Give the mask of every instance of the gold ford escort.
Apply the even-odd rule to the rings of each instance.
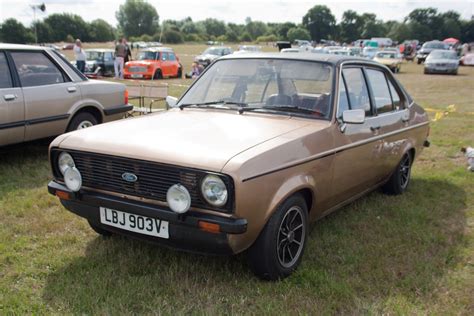
[[[68,210],[87,219],[93,229],[101,235],[122,234],[194,252],[234,254],[246,251],[251,269],[262,279],[275,280],[289,276],[301,262],[308,236],[309,224],[336,209],[381,186],[387,194],[401,194],[408,188],[412,163],[428,143],[429,126],[428,116],[395,79],[388,68],[375,62],[355,57],[309,54],[284,55],[278,54],[245,54],[225,56],[212,63],[179,100],[169,97],[168,102],[173,109],[144,117],[115,122],[65,134],[53,141],[50,148],[50,158],[54,179],[48,186],[50,193],[57,196]]]

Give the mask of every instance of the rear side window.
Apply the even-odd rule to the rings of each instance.
[[[0,89],[7,88],[11,88],[12,86],[12,82],[11,75],[9,67],[7,63],[6,57],[4,52],[0,52]]]
[[[364,75],[361,68],[346,68],[348,69],[343,69],[343,73],[349,98],[349,102],[351,110],[358,109],[363,109],[368,117],[371,115],[371,108],[369,95],[365,80]]]
[[[161,53],[162,57],[161,55],[161,60],[164,61],[168,60],[168,53]]]
[[[20,80],[22,86],[27,87],[47,85],[56,84],[65,82],[62,72],[57,67],[54,63],[41,52],[12,52],[11,54],[15,64]]]
[[[173,53],[169,53],[169,60],[171,61],[175,61],[176,59],[175,54]]]
[[[400,95],[392,83],[393,82],[388,81],[392,99],[394,106],[396,110],[400,110],[404,108],[403,103],[402,104]]]
[[[393,107],[391,95],[388,84],[385,74],[381,71],[372,69],[367,69],[366,71],[367,75],[372,91],[376,109],[379,114],[393,111]]]

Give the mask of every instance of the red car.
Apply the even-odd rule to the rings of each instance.
[[[149,48],[139,51],[135,61],[126,62],[124,69],[124,79],[157,79],[174,77],[177,78],[181,78],[182,76],[183,69],[178,57],[171,48],[161,47],[157,48]]]

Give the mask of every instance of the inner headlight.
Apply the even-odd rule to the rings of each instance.
[[[170,208],[175,212],[179,214],[185,213],[189,210],[191,203],[191,198],[188,190],[183,185],[179,184],[174,184],[168,189],[167,194],[167,201]]]
[[[228,192],[225,184],[219,176],[213,175],[207,175],[203,180],[201,186],[202,195],[208,203],[214,206],[219,207],[223,206],[226,204],[228,197]]]
[[[64,176],[67,169],[75,167],[75,163],[71,155],[65,152],[63,152],[59,155],[58,162],[58,166],[61,173]]]
[[[79,191],[82,185],[82,177],[79,171],[76,167],[71,167],[66,170],[64,176],[64,180],[66,185],[71,191],[75,192]]]

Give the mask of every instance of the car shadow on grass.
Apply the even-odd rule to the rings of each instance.
[[[217,257],[188,254],[118,236],[107,239],[97,237],[87,244],[84,256],[73,258],[62,267],[48,275],[43,299],[51,308],[74,313],[146,313],[182,311],[186,312],[207,310],[224,311],[226,306],[237,306],[246,299],[254,303],[242,307],[241,311],[268,311],[266,307],[288,308],[287,301],[308,313],[316,303],[319,311],[342,312],[362,311],[394,297],[403,297],[414,304],[422,297],[426,298],[425,303],[437,298],[432,294],[442,276],[459,261],[464,243],[463,234],[466,225],[465,210],[466,194],[462,188],[441,178],[414,178],[408,192],[401,196],[388,196],[375,192],[332,214],[312,225],[309,242],[300,268],[290,277],[279,283],[261,282],[250,273],[243,255],[232,257]]]

